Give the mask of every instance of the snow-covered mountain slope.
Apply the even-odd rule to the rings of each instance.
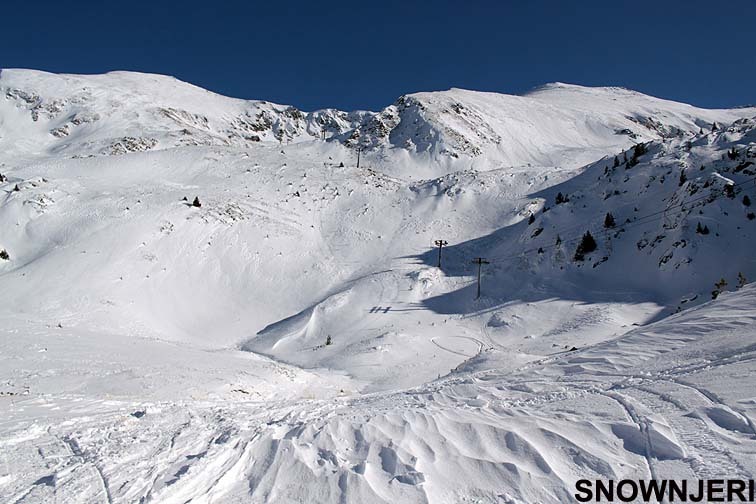
[[[445,162],[444,157],[471,159],[470,165],[480,169],[498,164],[506,166],[524,165],[578,167],[609,153],[613,153],[638,142],[669,137],[684,137],[689,133],[711,128],[713,123],[732,122],[738,118],[756,116],[756,109],[724,110],[707,110],[651,97],[621,88],[591,88],[562,84],[551,84],[523,96],[516,96],[453,89],[447,92],[419,93],[400,98],[396,104],[381,113],[395,118],[396,125],[388,135],[391,145],[430,155],[436,162]]]
[[[424,310],[419,304],[434,290],[451,288],[470,279],[446,278],[416,260],[437,235],[459,243],[520,219],[518,211],[526,194],[546,187],[570,173],[554,169],[497,171],[462,174],[427,182],[409,182],[390,178],[374,170],[334,164],[342,150],[335,146],[289,146],[283,154],[277,146],[260,145],[245,151],[200,147],[174,149],[112,157],[36,162],[7,171],[0,223],[5,231],[0,246],[9,252],[9,260],[0,262],[2,311],[7,314],[22,314],[52,326],[76,327],[121,337],[141,336],[221,349],[248,340],[260,330],[274,324],[286,331],[295,322],[313,319],[302,339],[294,338],[293,353],[284,359],[310,366],[323,364],[329,356],[360,378],[383,379],[383,385],[416,384],[446,373],[479,348],[472,339],[457,353],[439,350],[428,329],[450,317]],[[416,352],[438,356],[431,367],[415,359]],[[335,345],[316,352],[330,333]],[[202,200],[200,209],[189,205],[196,195]],[[384,365],[364,365],[381,355]],[[417,348],[409,354],[400,342]],[[301,312],[309,315],[280,322]],[[350,346],[349,358],[340,352]]]
[[[354,127],[364,114],[360,112],[350,114],[329,109],[305,114],[293,107],[261,101],[251,101],[228,98],[166,76],[128,72],[113,72],[101,75],[58,75],[38,71],[7,69],[0,72],[0,90],[5,98],[0,103],[0,145],[9,152],[29,156],[51,154],[62,156],[118,155],[125,153],[194,145],[244,146],[263,141],[286,142],[321,137],[323,130],[339,132]]]
[[[490,295],[501,294],[527,282],[537,282],[543,291],[568,295],[574,286],[589,298],[596,290],[604,296],[615,296],[634,290],[662,303],[671,305],[707,299],[716,282],[724,277],[731,286],[738,283],[738,272],[751,279],[756,276],[756,263],[752,256],[751,244],[756,242],[756,209],[751,205],[756,198],[756,120],[742,119],[715,132],[651,142],[590,164],[577,176],[533,194],[530,206],[520,222],[473,241],[456,245],[449,253],[481,254],[493,262],[488,271],[503,282],[488,287]],[[596,251],[586,252],[582,260],[576,259],[576,253],[586,231],[593,235]],[[432,261],[432,253],[425,260]]]
[[[362,282],[352,284],[292,317],[268,327],[243,347],[298,364],[335,367],[366,378],[360,363],[393,365],[392,379],[396,379],[396,363],[388,357],[404,344],[417,353],[404,352],[419,369],[417,376],[430,377],[440,366],[428,367],[424,361],[437,359],[438,347],[449,347],[461,357],[471,356],[488,347],[507,352],[508,366],[572,346],[583,346],[624,331],[631,326],[709,300],[722,278],[732,288],[756,276],[756,263],[752,256],[752,244],[756,242],[756,219],[750,201],[756,201],[756,122],[742,119],[728,127],[682,140],[670,139],[644,144],[625,158],[625,154],[601,160],[565,182],[525,194],[508,190],[505,174],[514,175],[511,169],[443,179],[413,187],[421,195],[430,185],[437,192],[441,187],[453,213],[466,212],[466,221],[473,214],[462,202],[470,196],[478,200],[472,211],[479,211],[491,201],[470,193],[479,191],[510,202],[509,216],[491,233],[447,246],[444,275],[434,269],[438,252],[432,249],[420,256],[426,267],[396,275],[400,262]],[[473,258],[482,256],[491,262],[484,267],[482,299],[476,301]],[[597,248],[576,260],[576,250],[587,230],[595,237]],[[301,348],[324,342],[329,334],[335,339],[332,352],[301,353]],[[421,197],[412,204],[421,207],[425,198]],[[606,227],[607,213],[615,220]]]
[[[375,502],[560,501],[577,474],[642,475],[648,466],[683,476],[708,474],[707,448],[737,474],[753,472],[739,450],[750,447],[744,438],[727,445],[722,425],[752,424],[749,402],[727,399],[721,408],[682,388],[669,393],[685,411],[666,410],[634,388],[628,399],[620,390],[687,343],[699,353],[682,355],[677,366],[684,370],[703,359],[736,365],[717,351],[748,352],[754,333],[725,334],[753,318],[750,286],[704,307],[721,277],[728,292],[756,275],[753,259],[756,133],[753,109],[703,110],[618,89],[551,85],[521,97],[455,90],[405,96],[382,112],[297,111],[290,107],[225,98],[169,78],[119,72],[100,76],[71,76],[5,69],[0,76],[0,407],[0,443],[12,461],[0,468],[0,501],[101,500],[118,502],[257,501]],[[660,454],[646,454],[631,419],[639,419]],[[576,245],[589,229],[598,247],[575,260]],[[484,257],[482,296],[477,300],[474,257]],[[690,434],[691,424],[713,431],[699,446]],[[647,331],[635,328],[679,311],[690,310]],[[436,239],[449,241],[438,269]],[[677,322],[696,328],[692,340],[675,328]],[[597,413],[574,405],[587,397]],[[606,213],[612,213],[615,227],[604,228]]]
[[[170,146],[115,156],[69,157],[57,150],[19,153],[24,144],[6,135],[1,172],[6,175],[0,223],[9,260],[0,261],[2,310],[9,314],[23,313],[45,323],[122,336],[141,336],[217,349],[236,345],[300,366],[337,368],[373,389],[416,385],[445,374],[484,348],[515,348],[512,366],[566,348],[597,342],[693,299],[704,300],[722,275],[733,285],[740,270],[749,278],[756,274],[747,252],[753,236],[742,199],[748,188],[737,187],[737,199],[713,202],[699,221],[728,226],[705,237],[694,233],[695,223],[674,207],[665,222],[647,218],[684,199],[712,193],[706,182],[722,175],[745,181],[753,167],[744,166],[753,155],[753,123],[747,119],[713,133],[688,133],[651,144],[632,169],[613,167],[612,156],[584,169],[525,166],[463,171],[428,180],[414,180],[417,173],[432,172],[437,163],[409,149],[385,158],[379,149],[366,155],[359,170],[349,148],[338,142],[317,139],[285,145],[264,141],[233,145]],[[43,127],[50,101],[41,97],[90,93],[87,98],[62,100],[57,118],[81,106],[102,118],[82,126],[85,142],[73,135],[68,148],[83,153],[91,144],[148,126],[170,132],[172,120],[154,110],[179,107],[197,115],[209,102],[208,122],[219,135],[224,120],[261,103],[227,99],[167,78],[118,73],[89,77],[60,76],[26,71],[3,71],[0,82],[15,89],[31,89],[36,97],[30,110],[8,97],[1,101],[7,113],[38,115],[3,124],[16,135],[36,139],[24,126]],[[612,88],[594,90],[561,85],[536,91],[540,106],[533,99],[456,91],[416,95],[424,107],[413,107],[414,122],[436,131],[448,100],[496,114],[499,133],[510,116],[530,112],[530,123],[540,128],[555,124],[550,112],[585,107],[593,118],[642,103],[667,103],[666,120],[682,129],[692,108]],[[594,231],[602,246],[582,263],[572,261],[576,239],[587,229]],[[484,299],[473,302],[475,272],[470,260],[479,255],[495,261],[484,269]],[[435,269],[434,239],[449,240],[444,274]],[[554,144],[572,145],[555,131],[543,135],[543,152],[555,153]],[[612,210],[619,225],[611,234],[602,230],[604,214]],[[689,182],[678,188],[679,170],[684,164]],[[564,192],[571,201],[553,206],[556,192]],[[749,112],[742,110],[700,113],[717,116]],[[402,172],[392,161],[400,156],[408,168]],[[195,195],[203,201],[201,209],[189,206]],[[594,147],[570,146],[585,155]],[[545,103],[565,95],[559,107]],[[400,123],[389,136],[408,131]],[[685,211],[704,209],[703,200]],[[488,128],[482,115],[474,125]],[[625,96],[613,110],[614,96]],[[565,243],[554,248],[557,233]],[[533,341],[548,335],[550,344]]]

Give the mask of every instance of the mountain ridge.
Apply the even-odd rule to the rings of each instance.
[[[96,75],[53,74],[39,71],[12,69],[0,72],[0,90],[6,99],[0,103],[0,145],[31,158],[51,152],[72,156],[98,156],[193,145],[213,145],[246,148],[257,142],[275,142],[283,145],[317,140],[347,148],[344,154],[353,156],[357,147],[391,159],[398,167],[392,174],[400,174],[407,155],[427,166],[419,176],[433,176],[468,168],[487,169],[502,166],[534,165],[578,167],[602,156],[622,151],[635,143],[672,136],[689,136],[716,123],[729,123],[737,119],[756,115],[756,108],[724,109],[703,109],[615,87],[589,87],[560,83],[546,84],[520,96],[458,89],[405,94],[381,111],[343,111],[331,108],[304,112],[292,106],[265,101],[230,98],[168,76],[119,71]],[[17,132],[26,140],[36,137],[33,145],[14,137]]]

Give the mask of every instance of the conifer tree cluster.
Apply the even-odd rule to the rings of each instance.
[[[640,143],[635,145],[631,159],[627,160],[626,153],[625,156],[626,170],[638,164],[639,162],[639,157],[647,153],[648,151],[646,144]]]
[[[726,280],[722,278],[717,282],[715,284],[715,289],[711,292],[712,298],[713,299],[717,299],[717,298],[721,292],[722,293],[725,289],[728,284]]]

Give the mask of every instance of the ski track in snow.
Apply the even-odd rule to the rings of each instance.
[[[212,502],[294,502],[307,500],[309,484],[291,487],[290,476],[316,485],[315,501],[338,498],[347,502],[399,498],[415,502],[438,502],[474,498],[495,502],[504,494],[514,502],[557,501],[568,495],[577,477],[632,478],[753,478],[756,435],[753,430],[754,400],[724,399],[691,381],[712,383],[740,394],[748,391],[752,375],[722,373],[751,361],[755,350],[740,340],[740,351],[702,367],[681,366],[686,356],[670,359],[670,352],[682,344],[700,351],[739,338],[706,321],[687,334],[654,343],[656,350],[629,360],[651,335],[687,321],[640,329],[613,344],[631,338],[638,344],[623,354],[611,349],[612,342],[557,358],[554,364],[532,364],[505,374],[495,370],[454,376],[410,390],[343,398],[292,402],[212,401],[185,403],[128,403],[109,401],[110,413],[99,413],[100,402],[72,405],[61,398],[46,402],[39,399],[18,400],[4,417],[1,444],[6,455],[37,453],[17,460],[11,480],[0,486],[0,492],[8,502],[81,501],[84,491],[95,502]],[[724,301],[745,320],[756,321],[756,290],[749,288],[743,296],[731,295]],[[574,365],[596,359],[610,363],[614,357],[624,357],[625,365],[601,380]],[[448,483],[443,476],[459,470],[471,477],[469,464],[486,466],[486,483],[475,481],[469,486]],[[69,420],[45,424],[45,414],[51,409]],[[539,479],[540,490],[520,484],[523,477]],[[146,413],[138,419],[130,414],[137,409]],[[718,376],[731,376],[725,383]]]

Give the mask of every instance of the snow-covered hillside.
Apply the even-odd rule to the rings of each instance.
[[[749,395],[754,289],[744,284],[756,277],[753,247],[756,237],[756,109],[705,110],[620,89],[551,84],[520,97],[460,90],[406,95],[380,112],[300,111],[293,107],[223,97],[168,77],[121,72],[92,76],[57,75],[25,70],[2,70],[0,78],[0,443],[0,502],[340,502],[559,502],[568,497],[576,477],[704,477],[726,466],[725,478],[752,474],[753,400]],[[476,257],[484,257],[481,298],[476,299]],[[586,230],[593,236],[596,250],[576,250]],[[448,240],[438,269],[435,239]],[[727,391],[726,373],[739,373]]]
[[[579,175],[531,194],[530,204],[518,225],[500,228],[489,235],[456,245],[447,252],[471,255],[478,252],[492,261],[491,272],[508,280],[488,289],[494,293],[513,290],[524,283],[537,282],[543,291],[564,295],[607,296],[636,291],[661,303],[681,306],[697,297],[706,301],[716,281],[724,278],[732,285],[737,284],[739,272],[752,279],[756,276],[756,265],[750,245],[756,242],[756,209],[751,205],[756,193],[756,120],[742,119],[714,131],[646,143],[588,165]],[[597,248],[576,261],[576,252],[586,231],[594,237]],[[582,293],[570,292],[571,285]],[[430,252],[425,260],[433,260]]]

